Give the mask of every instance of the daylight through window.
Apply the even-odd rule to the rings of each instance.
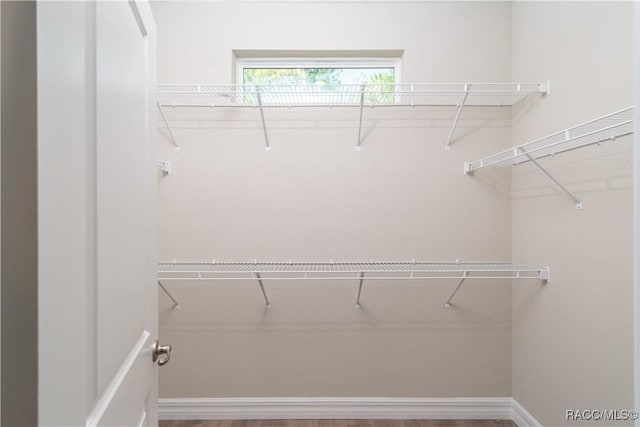
[[[273,63],[262,60],[253,60],[248,62],[239,62],[239,78],[247,95],[252,98],[254,93],[259,91],[263,102],[267,104],[342,105],[354,105],[359,103],[364,93],[364,103],[387,103],[391,104],[395,102],[395,86],[398,82],[399,64],[396,60],[372,62],[366,63],[362,61],[352,62],[345,60],[336,60],[315,62],[290,60]]]

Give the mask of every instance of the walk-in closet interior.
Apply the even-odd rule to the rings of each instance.
[[[172,344],[171,361],[160,369],[160,419],[339,418],[412,418],[509,419],[520,425],[580,425],[567,410],[634,409],[634,347],[633,260],[634,2],[265,1],[157,2],[150,4],[157,27],[157,150],[160,341]],[[632,425],[631,419],[583,420],[584,425]]]

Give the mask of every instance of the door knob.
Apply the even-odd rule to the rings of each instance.
[[[156,362],[160,367],[166,364],[170,361],[171,345],[160,345],[157,339],[154,344],[153,351],[153,362]]]

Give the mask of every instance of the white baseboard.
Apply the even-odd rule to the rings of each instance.
[[[519,427],[542,427],[542,424],[537,421],[527,410],[514,399],[510,399],[512,400],[512,421]]]
[[[169,398],[159,399],[159,416],[160,420],[177,419],[226,419],[230,420],[237,419],[509,419],[513,417],[512,398],[334,398],[317,398]],[[523,427],[528,424],[518,424]]]

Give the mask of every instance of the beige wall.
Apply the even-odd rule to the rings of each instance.
[[[510,64],[510,5],[498,3],[467,3],[401,4],[394,1],[369,3],[365,2],[333,2],[321,5],[310,2],[222,2],[218,3],[179,2],[154,2],[152,8],[163,29],[159,36],[158,81],[163,83],[190,82],[232,83],[232,50],[391,50],[404,49],[403,66],[403,79],[407,82],[460,82],[470,79],[478,81],[502,81],[509,78]]]
[[[509,259],[512,254],[508,173],[489,174],[490,181],[463,176],[463,162],[509,146],[509,110],[465,111],[459,134],[463,136],[449,153],[443,149],[454,109],[365,112],[363,152],[354,152],[358,111],[326,112],[266,112],[273,150],[266,154],[257,111],[168,112],[183,151],[176,154],[161,131],[159,159],[172,161],[173,175],[159,178],[160,259],[169,261],[246,260],[349,261],[375,259],[472,260]],[[365,283],[360,312],[353,309],[358,282],[267,282],[273,308],[266,313],[256,282],[170,283],[183,309],[172,312],[170,302],[161,295],[161,341],[175,345],[171,363],[161,370],[161,397],[324,396],[434,396],[511,396],[511,284],[471,282],[459,293],[454,310],[441,308],[455,284],[453,280],[438,282]],[[309,3],[224,3],[162,2],[153,4],[158,30],[159,83],[232,82],[234,49],[361,49],[404,49],[402,70],[404,82],[510,81],[511,5],[504,3],[331,3],[324,7]]]
[[[553,282],[545,287],[519,284],[513,290],[513,397],[544,425],[580,425],[565,421],[565,409],[633,409],[632,189],[632,136],[602,145],[560,155],[543,162],[561,181],[583,198],[585,210],[577,211],[571,201],[557,190],[533,165],[523,165],[513,169],[512,182],[513,258],[524,262],[543,263],[552,267]],[[513,6],[513,79],[520,80],[549,78],[552,82],[552,95],[543,102],[534,105],[520,118],[514,120],[513,143],[518,144],[628,106],[633,102],[633,40],[632,3],[516,2]]]

